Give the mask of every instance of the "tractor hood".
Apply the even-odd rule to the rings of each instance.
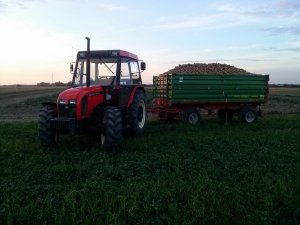
[[[104,90],[102,86],[92,86],[88,87],[76,87],[68,89],[62,92],[58,97],[57,103],[58,105],[58,113],[60,117],[68,117],[73,113],[69,113],[74,109],[74,116],[79,119],[89,118],[92,114],[95,108],[99,105],[104,103]]]
[[[61,101],[66,101],[66,103],[70,101],[71,100],[75,100],[76,102],[80,102],[84,96],[92,96],[100,94],[103,94],[103,87],[99,86],[98,87],[94,86],[90,86],[92,87],[80,87],[70,88],[60,93],[60,94],[58,97],[58,103]]]

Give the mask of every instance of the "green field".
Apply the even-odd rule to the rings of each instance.
[[[122,143],[122,149],[117,155],[104,151],[100,146],[100,138],[92,135],[72,136],[63,136],[57,149],[42,150],[37,137],[37,125],[36,120],[41,101],[55,101],[60,89],[44,89],[36,90],[34,86],[25,90],[16,88],[16,90],[0,88],[0,224],[159,224],[300,224],[300,88],[271,88],[269,102],[264,106],[265,116],[255,124],[249,125],[242,124],[237,120],[224,124],[214,118],[204,120],[196,126],[189,126],[179,121],[172,123],[153,121],[148,123],[145,135],[139,138],[125,138]],[[151,102],[151,89],[147,89],[149,105]]]
[[[100,147],[99,138],[92,136],[64,136],[58,148],[50,151],[42,151],[37,136],[35,122],[0,123],[0,221],[4,224],[300,224],[300,168],[299,164],[300,134],[300,115],[273,116],[262,118],[258,123],[248,126],[235,121],[224,125],[215,120],[204,121],[196,126],[190,126],[180,123],[171,124],[155,122],[149,123],[145,135],[139,138],[124,138],[122,151],[116,154],[107,153]]]

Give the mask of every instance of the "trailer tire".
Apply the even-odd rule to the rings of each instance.
[[[123,125],[122,118],[122,114],[120,109],[116,107],[106,107],[104,111],[103,125],[103,129],[101,135],[101,145],[107,150],[114,152],[118,151],[119,149],[122,138],[122,129]]]
[[[143,91],[139,90],[137,90],[134,96],[134,98],[132,103],[130,107],[128,112],[129,116],[130,133],[135,136],[142,135],[144,132],[145,127],[147,118],[147,114],[145,100],[145,95]]]
[[[199,111],[196,109],[186,109],[185,111],[184,109],[183,117],[183,121],[186,123],[193,125],[197,124],[201,119]]]
[[[59,138],[58,133],[54,132],[51,128],[51,119],[55,118],[57,115],[56,108],[55,106],[45,105],[40,109],[38,121],[38,136],[41,143],[43,147],[53,147],[57,145],[58,144],[58,140]]]
[[[244,122],[245,123],[250,124],[256,122],[257,118],[258,118],[258,114],[255,108],[253,107],[245,107],[241,109],[239,113],[239,117],[240,121]]]

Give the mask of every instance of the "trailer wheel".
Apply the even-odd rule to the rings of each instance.
[[[184,109],[183,117],[183,121],[192,125],[194,125],[198,123],[201,119],[199,112],[197,109],[186,109],[185,111]]]
[[[129,113],[128,111],[129,117],[130,133],[135,136],[143,134],[146,122],[147,116],[145,100],[145,95],[142,90],[137,90],[134,97],[133,101],[129,109]]]
[[[245,107],[241,109],[239,113],[239,119],[243,122],[249,124],[256,122],[256,121],[258,117],[258,115],[256,109],[253,107]]]
[[[103,125],[103,129],[101,135],[101,145],[106,149],[113,152],[117,151],[119,149],[121,140],[122,138],[122,114],[120,109],[116,107],[106,107],[104,112]]]
[[[51,123],[50,125],[51,120],[57,116],[56,108],[53,106],[48,105],[44,106],[40,109],[38,121],[38,136],[42,145],[45,147],[52,147],[58,144],[58,133],[54,132],[51,128]]]

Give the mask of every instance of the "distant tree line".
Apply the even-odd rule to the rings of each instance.
[[[269,84],[270,87],[300,87],[300,84]]]
[[[37,83],[37,86],[42,87],[49,87],[53,86],[58,87],[71,86],[71,81],[70,81],[66,83],[65,83],[58,81],[59,82],[52,83],[52,84],[48,82],[43,82]]]

